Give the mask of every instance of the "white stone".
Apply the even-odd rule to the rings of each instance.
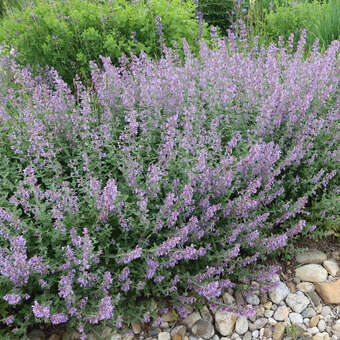
[[[166,332],[160,332],[158,335],[158,340],[171,340],[171,338],[170,333]]]
[[[289,311],[288,312],[288,308],[285,306],[279,306],[275,313],[274,314],[274,319],[277,321],[283,321],[287,320]]]
[[[252,336],[255,340],[256,339],[259,337],[259,330],[256,330],[252,332]]]
[[[243,337],[243,340],[251,340],[252,336],[252,334],[249,330]]]
[[[273,303],[278,304],[283,300],[286,298],[289,293],[289,289],[286,284],[280,281],[279,286],[270,292],[269,293],[269,297]]]
[[[263,327],[267,324],[268,320],[265,318],[261,318],[257,319],[254,323],[255,328],[258,329],[262,328]]]
[[[317,264],[309,264],[296,268],[295,273],[296,277],[302,280],[302,281],[317,282],[323,282],[327,280],[327,272],[321,265]]]
[[[289,318],[292,323],[301,323],[301,325],[304,321],[302,315],[298,313],[297,313],[294,312],[289,314]]]
[[[260,339],[263,339],[264,332],[264,328],[261,328],[259,333]]]
[[[339,270],[340,269],[338,264],[337,263],[337,262],[331,260],[327,260],[323,262],[323,265],[329,274],[334,277],[336,276]]]
[[[317,326],[320,331],[320,332],[324,332],[326,328],[326,324],[325,320],[321,319],[318,324]]]
[[[309,299],[301,292],[299,291],[296,293],[292,294],[288,294],[286,301],[287,304],[293,311],[297,313],[301,313],[304,309],[306,309],[309,303]]]
[[[308,328],[307,332],[308,330],[308,334],[309,333],[313,335],[317,334],[318,332],[319,334],[319,329],[316,327],[312,327],[314,328]]]
[[[277,323],[277,321],[276,320],[272,318],[268,318],[268,323],[272,326],[276,325]]]
[[[315,290],[315,287],[313,283],[309,282],[303,282],[299,283],[296,287],[298,291],[299,290],[305,293],[307,293]]]
[[[237,316],[235,313],[229,312],[225,312],[217,311],[215,314],[215,320],[216,330],[223,336],[227,336],[232,334],[236,322]]]
[[[247,303],[253,305],[258,305],[260,304],[260,300],[258,296],[256,295],[249,297],[246,298]]]
[[[242,316],[240,316],[237,320],[235,326],[235,331],[240,335],[241,335],[245,334],[248,330],[248,321],[246,317]]]
[[[316,311],[311,307],[306,308],[302,313],[302,316],[306,318],[310,318],[316,315]]]
[[[321,315],[324,317],[325,317],[329,315],[333,315],[332,310],[329,306],[323,306],[321,311]]]
[[[269,318],[273,316],[274,312],[275,311],[270,310],[266,310],[264,313],[264,316],[267,318]]]

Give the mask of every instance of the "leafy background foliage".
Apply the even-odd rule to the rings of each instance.
[[[38,1],[35,7],[29,6],[22,11],[19,16],[17,12],[6,17],[2,22],[0,33],[0,39],[20,51],[18,61],[23,65],[30,64],[35,72],[39,64],[43,69],[47,65],[54,67],[68,84],[72,85],[76,74],[84,80],[90,80],[89,62],[93,60],[99,62],[99,55],[109,56],[115,65],[124,52],[129,57],[131,52],[137,55],[142,51],[153,57],[159,57],[162,49],[157,32],[155,17],[160,16],[164,41],[166,46],[181,50],[183,37],[187,40],[190,45],[197,48],[197,23],[195,19],[195,5],[189,1],[183,3],[179,0],[166,1],[162,0],[140,1],[133,3],[122,0],[102,4],[87,0],[73,0],[53,1]]]

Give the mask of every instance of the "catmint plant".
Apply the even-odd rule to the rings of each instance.
[[[67,325],[84,338],[88,330],[106,325],[119,328],[125,323],[138,319],[158,323],[159,316],[150,311],[150,297],[168,302],[159,304],[159,313],[173,309],[182,317],[186,316],[186,305],[205,302],[212,311],[219,309],[249,316],[255,312],[251,306],[224,305],[221,297],[226,289],[240,287],[250,296],[257,290],[265,292],[276,287],[272,279],[280,268],[266,264],[267,257],[286,246],[294,236],[319,230],[312,203],[336,192],[335,183],[339,181],[339,63],[338,54],[340,43],[335,40],[322,55],[316,47],[308,57],[304,57],[304,35],[295,52],[274,45],[240,49],[232,33],[226,39],[215,38],[213,49],[201,40],[200,55],[196,58],[184,40],[185,59],[180,64],[171,49],[165,48],[159,61],[152,61],[144,52],[130,62],[122,57],[120,67],[112,65],[110,57],[101,57],[103,67],[91,62],[92,85],[88,88],[75,79],[77,90],[74,95],[55,70],[50,69],[47,74],[34,77],[28,67],[22,69],[10,56],[1,58],[0,89],[0,276],[1,322],[14,337],[21,338],[30,326],[37,324]]]

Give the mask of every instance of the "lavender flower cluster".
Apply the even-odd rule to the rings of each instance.
[[[326,190],[329,184],[339,178],[336,169],[339,163],[339,133],[323,145],[324,165],[318,166],[319,142],[339,128],[339,41],[334,41],[323,55],[315,48],[307,58],[303,55],[304,35],[295,53],[272,45],[267,48],[256,46],[248,50],[240,50],[231,32],[228,38],[216,40],[216,48],[210,49],[202,40],[199,58],[195,58],[186,44],[183,65],[166,48],[162,60],[152,62],[145,54],[120,67],[114,67],[108,58],[102,57],[103,68],[92,63],[92,86],[87,88],[77,81],[77,91],[74,95],[52,69],[49,73],[53,89],[39,77],[33,78],[28,69],[19,67],[12,59],[4,57],[1,62],[4,71],[0,74],[0,260],[1,298],[6,304],[7,315],[0,321],[19,335],[33,322],[70,323],[84,336],[87,328],[111,320],[120,328],[137,296],[167,298],[170,308],[175,308],[182,317],[186,314],[185,305],[204,299],[213,309],[220,308],[250,315],[254,312],[250,307],[220,305],[224,290],[241,282],[252,290],[251,282],[257,278],[262,292],[272,288],[271,278],[278,271],[277,267],[263,268],[260,264],[268,254],[286,245],[290,237],[315,228],[307,222],[309,201],[313,195]],[[141,319],[150,320],[149,306],[137,307]]]

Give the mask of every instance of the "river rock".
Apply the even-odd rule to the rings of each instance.
[[[282,340],[284,335],[285,329],[285,325],[282,323],[277,323],[274,327],[273,336],[273,340]]]
[[[312,317],[310,321],[309,326],[311,328],[315,327],[318,323],[320,319],[320,315],[316,315]]]
[[[261,318],[257,319],[254,323],[255,329],[259,329],[264,327],[267,323],[269,321],[265,318]]]
[[[286,299],[287,306],[288,305],[294,312],[298,313],[301,313],[307,307],[309,303],[309,301],[308,299],[302,292],[298,291],[297,293],[293,294],[289,293]]]
[[[208,320],[211,323],[213,323],[213,317],[210,312],[207,306],[205,305],[200,312],[202,319]]]
[[[298,290],[303,292],[306,293],[310,292],[315,290],[315,287],[313,283],[309,282],[302,282],[298,284],[297,287]]]
[[[269,293],[269,297],[272,302],[276,304],[278,304],[283,300],[286,298],[289,293],[289,289],[286,284],[280,281],[279,285],[275,289],[270,292]]]
[[[335,277],[339,271],[339,266],[336,261],[331,260],[327,260],[323,262],[323,265],[330,275]]]
[[[226,291],[223,295],[223,302],[228,305],[234,305],[236,301],[235,302],[235,298],[232,295],[227,292]]]
[[[315,314],[316,316],[316,311],[311,307],[306,308],[302,313],[302,316],[305,318],[310,318],[314,316]]]
[[[240,335],[241,335],[245,334],[248,330],[248,321],[246,317],[242,316],[239,316],[237,320],[235,326],[235,332]]]
[[[306,252],[297,255],[296,258],[297,263],[302,264],[319,264],[323,263],[323,261],[327,260],[327,255],[324,253],[318,250],[311,250],[307,251],[304,251]]]
[[[314,307],[316,307],[320,305],[321,301],[321,300],[318,294],[314,291],[309,291],[311,292],[307,292],[306,294],[310,299],[311,300]]]
[[[324,332],[326,328],[326,324],[325,320],[321,319],[319,320],[321,321],[319,321],[317,326],[320,332]]]
[[[253,305],[258,305],[260,304],[260,300],[258,296],[256,295],[252,295],[254,296],[250,296],[246,298],[247,303]]]
[[[303,319],[302,315],[298,313],[292,312],[293,313],[289,313],[289,318],[291,322],[291,323],[296,324],[301,324],[303,323]]]
[[[191,313],[188,317],[183,320],[184,325],[189,328],[191,328],[195,323],[196,322],[201,319],[201,315],[197,312],[193,312],[195,313]]]
[[[340,304],[340,279],[339,279],[335,282],[325,282],[316,284],[315,288],[318,293],[321,297],[326,303],[335,304]]]
[[[296,273],[296,277],[302,280],[302,281],[317,282],[323,282],[327,280],[327,272],[321,265],[317,264],[307,264],[300,267],[296,268],[295,273]]]
[[[171,338],[170,333],[166,332],[160,332],[158,335],[158,340],[171,340]]]
[[[192,333],[199,338],[208,339],[214,336],[215,332],[214,328],[212,324],[212,323],[205,319],[200,319],[195,323],[191,329]]]
[[[237,317],[237,314],[230,312],[225,312],[217,311],[215,314],[215,321],[216,329],[222,336],[226,336],[231,335],[234,329]]]
[[[186,333],[187,329],[185,326],[181,325],[177,326],[171,330],[171,336],[174,337],[176,335],[180,335],[178,336],[184,337],[185,333]]]
[[[275,311],[274,316],[273,316],[276,321],[286,321],[288,317],[289,312],[287,307],[285,306],[279,306],[277,310]]]

